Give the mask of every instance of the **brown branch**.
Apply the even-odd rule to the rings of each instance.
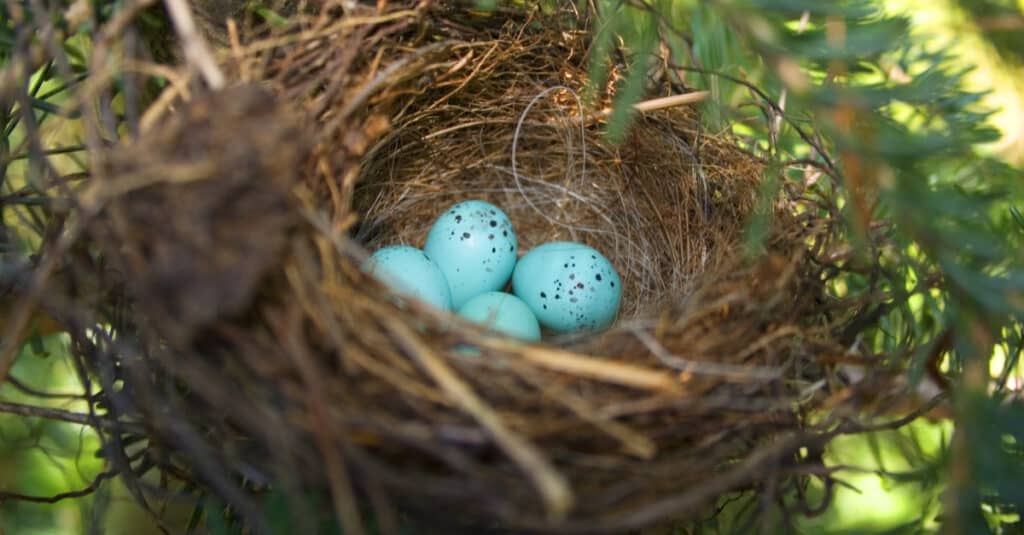
[[[497,411],[492,408],[419,338],[411,328],[398,321],[392,321],[389,326],[391,331],[397,335],[399,344],[437,384],[446,394],[490,433],[495,442],[526,474],[540,493],[549,514],[555,518],[563,517],[571,510],[575,498],[568,480],[554,465],[535,444],[512,430]]]
[[[0,505],[7,501],[21,501],[37,503],[53,504],[63,500],[83,497],[93,493],[97,490],[102,482],[117,475],[113,470],[99,473],[96,477],[89,485],[81,489],[56,494],[49,496],[34,496],[17,493],[0,491]]]
[[[209,45],[199,32],[195,24],[189,4],[183,0],[165,0],[164,4],[180,40],[187,60],[192,65],[196,67],[208,85],[215,91],[225,87],[226,79],[215,59]]]
[[[820,143],[816,140],[795,121],[788,116],[782,108],[760,88],[746,80],[728,75],[717,71],[682,65],[672,65],[672,67],[681,70],[719,77],[743,86],[755,94],[793,129],[803,141],[813,148],[822,159],[828,169],[827,174],[834,179],[839,176],[837,166]]]
[[[281,337],[293,356],[295,365],[303,379],[308,397],[307,403],[317,426],[313,434],[324,461],[324,466],[334,503],[334,508],[344,533],[361,535],[365,533],[357,502],[354,495],[351,476],[344,460],[335,444],[335,433],[330,423],[328,404],[324,393],[326,389],[318,370],[315,357],[311,354],[301,336],[302,328],[302,317],[293,313],[288,315]],[[299,272],[289,274],[298,299],[306,308],[327,307],[321,295],[318,304],[315,288],[311,291],[304,281],[315,280],[315,269],[308,250],[303,248],[302,253],[296,255],[299,262]],[[330,312],[322,311],[324,317]],[[300,273],[306,277],[296,276]]]
[[[904,416],[894,420],[877,424],[862,424],[852,420],[846,420],[834,433],[838,435],[844,435],[865,433],[899,429],[900,428],[927,414],[932,410],[948,399],[948,393],[945,392],[932,398]]]
[[[88,414],[47,407],[43,407],[0,401],[0,412],[27,417],[34,417],[83,425],[108,431],[112,430],[116,427],[136,433],[142,434],[146,431],[140,425],[124,422],[118,422],[115,427],[115,422],[98,418],[94,418]]]
[[[691,514],[717,496],[741,489],[757,479],[758,475],[781,462],[804,446],[825,441],[832,437],[833,433],[814,435],[798,433],[779,439],[776,443],[754,452],[732,468],[683,493],[664,497],[608,520],[598,527],[588,521],[570,521],[555,525],[536,519],[524,519],[516,524],[524,528],[539,531],[550,531],[555,526],[558,533],[619,533],[642,528],[667,518]]]

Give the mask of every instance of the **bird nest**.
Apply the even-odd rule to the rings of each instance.
[[[834,254],[842,248],[834,202],[790,181],[770,202],[758,201],[764,177],[779,172],[726,133],[708,132],[692,105],[637,112],[620,144],[603,134],[618,70],[610,64],[612,84],[586,100],[589,34],[585,15],[514,10],[479,13],[458,5],[396,4],[382,9],[356,5],[296,19],[286,31],[232,37],[221,62],[226,88],[190,92],[176,84],[148,109],[140,137],[117,145],[94,161],[95,180],[77,195],[84,231],[71,245],[63,289],[91,285],[105,289],[63,315],[76,352],[101,384],[105,444],[126,475],[140,472],[131,448],[142,437],[148,466],[218,496],[255,527],[261,524],[260,494],[270,488],[325,491],[347,529],[358,530],[367,517],[386,529],[409,519],[418,526],[562,533],[623,532],[696,516],[733,492],[803,490],[811,476],[826,477],[820,454],[837,421],[819,415],[841,413],[851,395],[836,400],[832,366],[870,321],[861,321],[865,303],[831,296],[827,282],[843,274]],[[601,250],[623,275],[623,305],[617,322],[605,332],[520,344],[414,302],[400,302],[359,268],[370,250],[397,242],[420,246],[432,221],[450,204],[467,199],[486,199],[507,211],[519,234],[521,251],[556,238],[579,241]],[[673,68],[655,64],[646,87],[652,97],[683,92]],[[744,255],[745,230],[756,215],[764,230],[759,255]]]

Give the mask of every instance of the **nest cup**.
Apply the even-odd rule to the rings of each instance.
[[[484,199],[502,208],[511,217],[519,238],[521,253],[546,242],[569,240],[588,244],[606,255],[623,277],[622,320],[647,317],[692,292],[699,277],[736,253],[742,228],[753,206],[762,165],[731,142],[703,133],[692,110],[677,110],[640,116],[622,144],[612,145],[602,134],[602,122],[581,112],[581,80],[585,80],[585,65],[561,64],[563,58],[550,55],[545,73],[518,74],[519,64],[541,65],[536,42],[508,48],[488,72],[478,72],[456,93],[447,97],[441,90],[423,95],[423,107],[396,121],[393,133],[367,156],[354,193],[354,211],[362,217],[355,239],[371,249],[397,243],[421,246],[430,226],[446,207],[466,199]],[[572,54],[581,43],[563,42],[564,52],[542,48],[540,54]]]
[[[800,454],[805,415],[824,395],[800,395],[825,375],[821,357],[843,352],[851,310],[825,296],[822,256],[834,234],[833,224],[796,193],[786,191],[772,209],[764,256],[749,262],[739,253],[744,227],[753,212],[765,165],[728,136],[707,132],[691,106],[638,114],[621,145],[606,139],[601,109],[611,103],[613,82],[593,107],[582,107],[588,63],[587,21],[571,10],[541,17],[517,10],[481,14],[457,5],[394,5],[302,18],[278,35],[242,42],[224,64],[234,87],[187,102],[109,160],[112,181],[135,179],[131,194],[119,194],[91,233],[121,269],[140,318],[133,350],[145,355],[121,365],[135,408],[151,421],[153,441],[189,460],[189,478],[259,523],[258,494],[269,487],[326,489],[345,526],[356,530],[369,515],[386,528],[408,517],[418,526],[568,533],[622,532],[695,516],[729,493],[790,482],[821,459]],[[420,246],[433,220],[448,206],[465,199],[486,199],[506,210],[516,227],[522,252],[550,240],[580,240],[607,255],[625,284],[620,320],[606,332],[528,345],[497,337],[414,303],[403,304],[359,269],[369,250],[398,242]],[[231,241],[224,232],[204,232],[198,223],[236,230],[273,208],[273,222],[259,227],[267,240]],[[682,90],[670,68],[653,69],[648,92],[658,97]],[[137,181],[175,164],[195,176],[155,185]],[[172,207],[179,190],[210,201],[206,212]],[[174,231],[155,243],[144,235],[157,212]],[[139,147],[183,147],[162,155],[157,162],[139,155]],[[229,277],[238,261],[250,267],[239,281]],[[182,250],[194,264],[166,266]],[[286,148],[287,166],[272,157],[276,144]],[[458,351],[466,343],[482,349],[478,355]],[[203,251],[220,253],[203,265]],[[241,161],[250,180],[238,179]]]

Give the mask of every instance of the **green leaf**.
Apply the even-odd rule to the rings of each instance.
[[[633,106],[643,98],[645,93],[646,73],[646,67],[652,59],[654,49],[657,44],[657,33],[649,28],[656,25],[648,23],[648,31],[643,31],[635,36],[635,50],[631,58],[626,79],[622,82],[617,90],[613,104],[613,110],[608,122],[606,133],[614,143],[620,143],[624,138],[628,127],[635,113]]]
[[[499,4],[499,0],[476,0],[476,9],[487,12],[491,12],[495,10]]]
[[[282,16],[275,11],[265,6],[257,6],[254,10],[254,12],[266,21],[273,26],[281,27],[288,24],[288,19]],[[482,1],[490,1],[488,0],[479,0]]]
[[[608,64],[614,47],[618,29],[618,23],[623,19],[621,5],[605,1],[599,11],[590,52],[587,89],[585,93],[585,99],[589,102],[594,101],[603,91],[604,87],[608,80]]]

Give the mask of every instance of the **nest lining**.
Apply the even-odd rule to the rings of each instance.
[[[519,80],[517,96],[500,84],[494,87],[495,102],[473,95],[473,109],[451,96],[447,107],[438,107],[393,125],[400,134],[376,151],[385,156],[367,161],[355,192],[355,212],[365,216],[356,238],[371,248],[397,243],[421,246],[429,226],[444,207],[469,198],[482,198],[503,208],[514,222],[523,252],[548,241],[572,240],[597,248],[613,262],[624,281],[623,318],[633,318],[652,313],[687,294],[701,274],[716,267],[736,250],[762,170],[760,163],[720,140],[701,134],[694,115],[680,110],[641,117],[622,146],[613,146],[601,138],[600,126],[586,128],[581,141],[579,116],[566,116],[560,105],[536,106],[530,111],[550,120],[523,123],[524,116],[509,115],[518,103],[520,112],[532,101],[530,91],[543,90],[534,80]],[[440,135],[429,125],[454,125]],[[516,54],[510,54],[507,69],[520,62]],[[514,140],[517,144],[514,168],[511,151]]]

